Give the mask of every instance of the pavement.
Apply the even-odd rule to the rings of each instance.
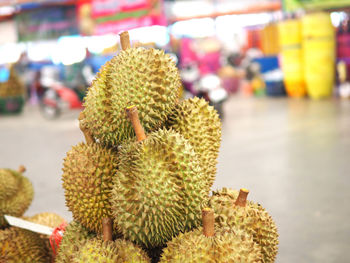
[[[279,252],[276,262],[280,263],[299,262],[313,262],[336,263],[349,262],[350,254],[350,207],[348,203],[350,199],[350,101],[336,100],[328,100],[312,101],[308,99],[268,98],[246,98],[237,96],[229,99],[225,106],[225,116],[223,123],[221,151],[219,157],[217,179],[213,188],[230,187],[237,189],[244,187],[250,190],[249,198],[258,202],[269,211],[275,220],[279,230],[280,238]],[[35,197],[26,215],[47,211],[56,212],[71,221],[71,214],[65,206],[64,193],[61,185],[62,165],[64,156],[71,146],[83,141],[83,136],[78,127],[78,111],[65,112],[59,119],[51,121],[44,119],[36,106],[26,106],[24,113],[18,116],[0,116],[0,167],[16,168],[23,163],[27,168],[26,174],[34,185]]]

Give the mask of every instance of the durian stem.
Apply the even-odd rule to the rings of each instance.
[[[137,139],[138,142],[143,141],[145,138],[146,140],[146,135],[142,126],[139,119],[138,114],[137,108],[136,106],[126,107],[126,113],[128,117],[131,122],[136,135]]]
[[[93,138],[86,127],[84,126],[82,122],[85,117],[84,113],[82,112],[81,112],[78,118],[79,122],[79,127],[80,129],[83,133],[87,144],[91,144],[94,143],[94,139]]]
[[[214,225],[215,220],[214,216],[214,212],[213,209],[209,208],[204,208],[202,211],[202,217],[203,229],[203,233],[206,237],[210,237],[214,236],[215,232]]]
[[[129,35],[128,31],[125,31],[120,34],[119,33],[120,38],[121,46],[123,50],[125,50],[129,48],[131,48],[130,42]]]
[[[23,165],[21,165],[19,166],[17,171],[20,173],[24,173],[26,171],[26,167]]]
[[[113,222],[111,218],[103,218],[102,221],[103,235],[103,239],[106,243],[106,241],[111,241],[113,240],[112,235],[113,231],[112,230],[113,226]]]
[[[246,205],[247,197],[249,193],[249,190],[244,188],[241,188],[239,194],[235,203],[235,205],[243,207],[247,206]]]

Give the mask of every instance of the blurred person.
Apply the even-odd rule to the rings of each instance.
[[[29,69],[30,63],[27,53],[24,51],[20,56],[19,60],[14,64],[15,70],[17,73],[19,77],[25,88],[26,97],[30,99],[31,91],[31,85],[33,82],[36,74]]]
[[[45,92],[45,89],[42,84],[42,74],[40,70],[39,70],[35,73],[34,80],[31,86],[31,92],[32,98],[34,94],[34,100],[38,100],[40,101],[43,96]]]

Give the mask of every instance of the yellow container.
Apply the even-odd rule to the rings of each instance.
[[[286,46],[296,44],[301,44],[302,40],[301,29],[301,24],[300,20],[296,19],[290,19],[279,23],[278,27],[279,31],[279,42],[281,46]]]
[[[326,13],[316,13],[305,15],[302,19],[303,52],[305,79],[308,93],[311,98],[317,99],[331,96],[333,89],[335,77],[335,31],[330,19],[330,15]]]
[[[273,56],[278,54],[279,52],[278,32],[278,28],[276,24],[272,23],[267,25],[262,29],[260,33],[261,41],[261,48],[265,56]]]
[[[281,48],[281,64],[282,70],[284,74],[284,81],[287,92],[289,96],[296,97],[301,97],[306,94],[306,90],[304,78],[303,65],[303,60],[301,28],[301,21],[296,19],[292,19],[281,22],[278,27],[279,31],[279,41]]]

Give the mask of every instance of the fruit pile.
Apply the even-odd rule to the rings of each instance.
[[[25,94],[24,86],[20,80],[16,72],[15,71],[13,64],[10,68],[10,72],[8,80],[5,82],[0,82],[0,113],[2,112],[6,113],[11,112],[20,112],[22,108],[24,101],[24,92]]]
[[[175,63],[162,51],[130,46],[128,31],[121,34],[122,51],[103,66],[88,91],[84,110],[79,117],[80,127],[87,141],[72,147],[64,160],[62,180],[65,191],[66,204],[73,215],[74,221],[69,224],[63,237],[56,260],[57,263],[70,262],[226,262],[274,262],[277,253],[278,235],[275,224],[270,216],[261,205],[247,200],[248,191],[243,189],[239,192],[225,188],[208,196],[215,179],[217,159],[221,140],[221,123],[217,113],[204,99],[195,98],[179,101],[181,82]]]
[[[30,205],[32,201],[34,193],[31,182],[23,174],[25,168],[21,165],[17,171],[8,169],[0,169],[0,262],[32,262],[43,263],[52,262],[53,258],[52,250],[49,241],[49,236],[38,234],[30,231],[15,227],[10,227],[3,216],[8,215],[19,217],[21,217]],[[64,220],[63,218],[53,213],[41,213],[30,217],[24,217],[22,218],[28,221],[44,225],[54,228],[59,226]]]
[[[5,213],[6,214],[18,217],[23,215],[31,203],[33,199],[34,193],[32,185],[28,178],[22,175],[25,171],[24,166],[20,166],[17,171],[9,169],[0,169],[0,229],[7,226],[7,222],[4,217]]]
[[[24,86],[21,82],[16,72],[15,71],[13,64],[10,68],[10,72],[8,80],[5,82],[0,82],[0,97],[6,97],[23,96],[24,94]]]

